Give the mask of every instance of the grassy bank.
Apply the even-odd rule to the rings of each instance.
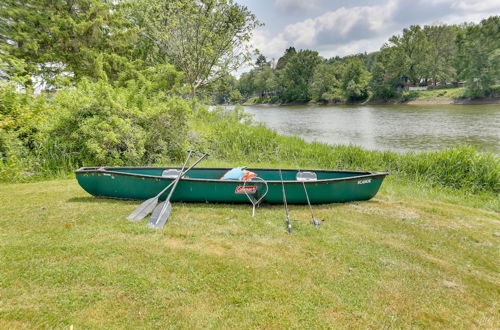
[[[431,90],[403,92],[394,98],[384,100],[370,97],[366,100],[337,102],[333,104],[393,104],[397,103],[406,104],[496,104],[500,103],[500,86],[493,86],[492,95],[488,97],[476,98],[469,97],[465,88],[448,88]],[[267,104],[280,104],[278,97],[253,97],[246,100],[242,105]]]
[[[470,193],[482,193],[495,195],[500,192],[500,160],[496,154],[478,152],[473,148],[464,146],[436,152],[398,154],[394,152],[369,151],[360,147],[339,145],[333,146],[320,143],[307,143],[302,138],[282,136],[262,125],[254,125],[246,121],[246,116],[241,109],[236,108],[232,111],[219,109],[211,112],[200,112],[190,125],[197,134],[191,141],[196,149],[209,151],[215,160],[228,162],[229,166],[243,165],[252,166],[262,163],[267,163],[272,167],[286,164],[290,167],[334,169],[367,170],[389,170],[394,174],[405,178],[415,183],[466,190]]]
[[[171,327],[204,328],[285,327],[308,328],[344,327],[349,328],[411,327],[428,328],[495,328],[499,321],[497,306],[500,283],[498,276],[498,250],[500,241],[499,214],[470,204],[482,205],[479,198],[458,192],[423,188],[400,180],[393,176],[385,182],[376,198],[367,202],[314,206],[317,217],[325,220],[318,229],[310,225],[308,209],[302,206],[291,206],[295,229],[291,236],[285,232],[283,207],[279,206],[263,206],[252,219],[250,206],[191,204],[175,204],[170,223],[161,231],[148,230],[143,222],[135,224],[124,219],[138,203],[93,198],[80,189],[74,179],[22,184],[5,184],[0,186],[0,268],[0,328],[66,327],[85,328],[138,328]]]

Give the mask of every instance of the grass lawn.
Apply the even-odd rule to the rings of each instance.
[[[376,198],[367,202],[314,206],[317,217],[325,220],[318,229],[310,224],[308,209],[302,206],[291,206],[295,230],[291,236],[285,232],[283,207],[265,206],[257,210],[257,216],[252,219],[250,205],[175,204],[170,221],[162,231],[149,230],[143,222],[133,223],[124,219],[139,203],[93,198],[81,190],[74,179],[22,184],[1,184],[0,191],[0,328],[66,327],[85,328],[351,328],[409,327],[426,328],[499,328],[500,277],[499,273],[500,213],[473,205],[481,205],[481,198],[417,187],[399,182],[393,175],[385,182]]]
[[[461,87],[462,88],[452,88],[440,89],[420,91],[415,91],[409,92],[414,94],[416,96],[411,100],[423,100],[446,99],[455,99],[464,98],[465,88]]]

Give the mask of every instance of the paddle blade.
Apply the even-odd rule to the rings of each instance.
[[[171,212],[172,208],[172,204],[168,201],[164,201],[157,206],[153,212],[153,213],[148,224],[149,229],[150,228],[154,228],[159,229],[163,227],[167,221]]]
[[[128,220],[135,221],[139,221],[143,219],[150,213],[154,210],[155,207],[158,202],[158,197],[154,197],[145,201],[134,210],[127,218]]]

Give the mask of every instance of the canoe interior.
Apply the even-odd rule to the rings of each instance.
[[[188,174],[183,178],[213,180],[219,180],[231,168],[194,168],[188,172]],[[179,167],[151,168],[104,167],[105,171],[110,171],[138,175],[144,175],[161,177],[162,173],[165,169],[169,169],[173,168],[180,169]],[[301,170],[315,172],[318,180],[325,180],[345,178],[349,177],[372,174],[374,172],[341,171],[315,170]],[[280,181],[280,174],[278,169],[257,169],[248,168],[246,169],[253,172],[266,181]],[[283,181],[296,181],[296,177],[298,170],[294,169],[283,169],[282,171]],[[83,171],[95,170],[99,168],[82,168]]]

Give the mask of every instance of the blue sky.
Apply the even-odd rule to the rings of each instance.
[[[360,52],[369,52],[378,50],[391,35],[399,33],[403,28],[415,24],[429,24],[475,22],[492,15],[500,15],[500,0],[363,0],[355,1],[339,0],[333,1],[317,0],[234,0],[248,7],[265,26],[255,29],[252,41],[252,46],[259,49],[268,59],[279,58],[287,47],[293,46],[299,49],[310,49],[317,50],[322,56],[327,58],[337,55],[343,56]]]

